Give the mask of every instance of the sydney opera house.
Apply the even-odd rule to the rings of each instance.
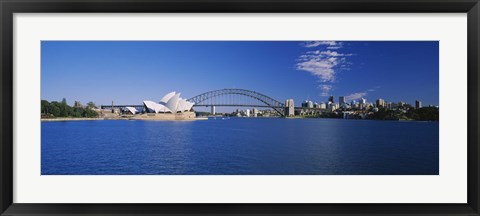
[[[191,111],[194,103],[188,101],[180,97],[180,93],[170,92],[161,99],[159,103],[147,100],[143,102],[145,113],[140,115],[137,115],[133,118],[138,119],[165,120],[180,120],[195,119],[195,113]],[[132,107],[125,107],[134,114],[139,113],[136,109]]]

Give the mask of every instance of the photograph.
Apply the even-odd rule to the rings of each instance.
[[[40,46],[41,111],[41,175],[434,175],[439,176],[439,41],[344,41],[340,40],[294,41],[247,41],[211,40],[108,41],[42,40]]]

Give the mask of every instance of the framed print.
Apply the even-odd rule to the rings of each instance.
[[[213,214],[266,215],[332,214],[349,215],[370,214],[403,215],[426,214],[479,215],[478,146],[478,116],[479,6],[477,0],[458,1],[442,0],[401,2],[395,1],[262,1],[256,2],[234,1],[52,1],[1,1],[2,28],[1,197],[1,215],[98,215],[102,214],[123,215],[209,215]]]

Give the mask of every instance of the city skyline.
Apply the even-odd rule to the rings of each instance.
[[[60,101],[65,97],[70,105],[75,101],[85,103],[92,101],[98,105],[102,104],[107,105],[113,101],[117,104],[139,104],[146,99],[159,100],[163,94],[172,91],[181,91],[184,98],[189,98],[210,90],[229,88],[245,88],[266,94],[282,102],[289,98],[294,99],[296,107],[305,100],[317,102],[328,102],[328,96],[333,95],[337,104],[340,96],[345,96],[346,102],[366,98],[369,103],[374,103],[379,98],[396,103],[402,101],[413,105],[417,99],[425,105],[438,105],[438,41],[393,42],[359,41],[157,41],[131,41],[123,42],[95,41],[42,41],[42,79],[41,96],[43,100]]]

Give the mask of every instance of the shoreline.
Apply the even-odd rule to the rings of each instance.
[[[68,118],[41,118],[41,122],[51,122],[74,121],[85,121],[108,120],[133,120],[156,121],[190,121],[203,120],[207,120],[210,118],[222,118],[220,117],[197,117],[190,119],[169,119],[147,118],[142,118],[122,117],[112,118],[107,117],[93,118],[70,118],[66,117]],[[439,122],[437,121],[421,121],[410,119],[406,120],[406,119],[393,120],[395,119],[389,120],[385,119],[343,119],[345,120],[359,120],[382,121],[388,121],[411,122]],[[302,117],[298,116],[300,117],[287,117],[284,119],[342,119],[344,118],[326,118],[306,117]],[[278,117],[254,117],[257,118],[280,118]],[[234,118],[236,117],[231,117]]]
[[[208,120],[208,118],[204,118],[184,119],[179,120],[171,119],[143,119],[123,118],[51,118],[45,119],[47,118],[41,118],[41,122],[53,122],[72,121],[87,121],[106,120],[136,120],[155,121],[187,121],[204,120]]]
[[[49,122],[66,121],[84,121],[101,120],[106,120],[103,118],[41,118],[41,121],[44,122]]]

